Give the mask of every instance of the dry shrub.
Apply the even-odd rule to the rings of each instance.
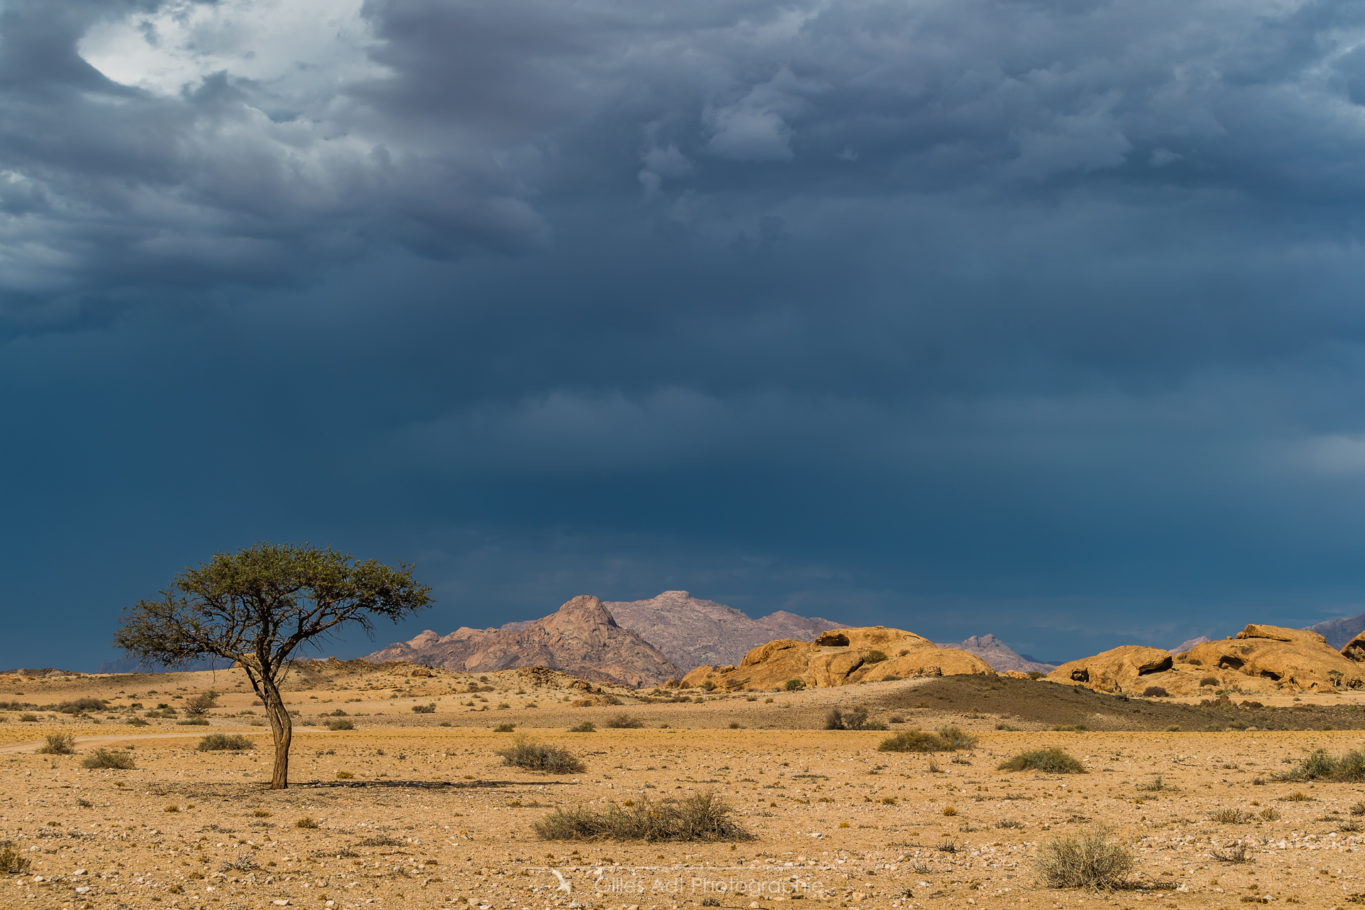
[[[583,772],[584,768],[582,761],[568,750],[561,747],[533,742],[519,737],[511,748],[499,752],[506,765],[518,767],[529,770],[559,774]]]
[[[973,748],[976,744],[976,738],[966,733],[956,726],[948,725],[942,727],[934,734],[914,728],[902,731],[884,740],[878,747],[879,751],[908,752],[939,752]]]
[[[124,752],[102,749],[98,749],[82,760],[82,767],[89,769],[104,769],[129,770],[135,767],[132,756]]]
[[[1100,891],[1107,891],[1122,887],[1133,867],[1133,854],[1127,847],[1110,839],[1104,828],[1095,828],[1076,836],[1055,838],[1045,843],[1036,862],[1036,870],[1044,885],[1054,888],[1082,888]]]
[[[663,841],[738,841],[752,839],[752,835],[730,818],[730,807],[713,792],[708,791],[678,799],[668,799],[658,802],[642,798],[638,804],[628,805],[608,804],[604,809],[584,806],[557,810],[535,825],[536,834],[546,840],[626,840],[656,842]]]
[[[0,874],[19,875],[28,873],[32,862],[26,857],[10,842],[0,842]]]
[[[1169,697],[1169,693],[1164,687],[1153,685],[1148,687],[1142,692],[1143,697],[1153,698],[1154,697]]]
[[[327,729],[334,731],[347,731],[355,729],[354,723],[351,720],[338,719],[328,721],[326,724]]]
[[[47,754],[68,755],[74,753],[74,738],[71,734],[63,733],[57,733],[47,735],[45,744],[38,749],[38,753]]]
[[[1254,817],[1250,811],[1239,808],[1217,810],[1211,814],[1211,818],[1215,823],[1230,824],[1242,824],[1251,822]]]
[[[1004,762],[999,766],[999,770],[1015,771],[1034,770],[1052,773],[1085,773],[1085,769],[1081,762],[1062,749],[1053,747],[1023,752]]]
[[[244,736],[217,733],[203,736],[197,746],[197,751],[240,751],[252,748],[252,742]]]
[[[1321,780],[1337,782],[1365,782],[1365,750],[1357,750],[1346,753],[1339,758],[1330,755],[1320,748],[1314,752],[1293,769],[1283,775],[1278,779],[1299,781],[1308,780]]]
[[[634,729],[643,727],[643,722],[636,718],[626,713],[621,713],[610,718],[605,721],[605,725],[610,728],[621,729]]]

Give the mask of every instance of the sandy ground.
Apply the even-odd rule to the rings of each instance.
[[[0,699],[44,707],[79,697],[104,697],[111,707],[81,719],[43,708],[0,710],[0,835],[32,863],[24,874],[0,875],[0,908],[325,908],[776,907],[792,900],[839,907],[1233,907],[1259,901],[1346,910],[1365,901],[1365,814],[1365,785],[1277,782],[1274,777],[1318,747],[1337,753],[1365,746],[1360,730],[1066,732],[933,698],[920,701],[914,682],[858,689],[710,698],[701,703],[638,703],[622,690],[594,693],[556,683],[536,685],[517,673],[412,677],[405,670],[343,671],[298,674],[287,697],[299,709],[289,790],[269,792],[270,740],[243,682],[230,672],[144,676],[0,678]],[[556,806],[679,796],[710,789],[720,792],[755,839],[735,844],[547,843],[532,827]],[[1033,871],[1041,843],[1097,825],[1133,849],[1137,861],[1127,889],[1103,894],[1043,887]],[[981,737],[971,752],[929,755],[878,752],[886,732],[818,730],[830,705],[857,703],[897,728],[955,723]],[[521,733],[574,750],[588,766],[582,775],[547,776],[506,767],[497,753]],[[1084,761],[1088,774],[1058,775],[999,771],[999,762],[1025,749],[1056,745]],[[213,688],[222,694],[207,726],[180,726],[184,711],[134,727],[125,721]],[[207,732],[241,732],[256,744],[249,753],[198,752],[196,743]],[[133,770],[86,770],[80,762],[96,747],[126,749],[136,760]],[[78,736],[75,755],[39,755],[34,748],[54,731]],[[609,729],[607,719],[625,713],[646,725],[639,729]],[[1246,847],[1246,863],[1220,861],[1238,843]],[[355,730],[327,731],[340,710]],[[596,732],[567,732],[584,719],[596,722]],[[517,733],[493,732],[498,723],[515,724]],[[411,710],[435,702],[433,714]]]

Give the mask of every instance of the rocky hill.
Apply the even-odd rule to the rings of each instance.
[[[1178,655],[1152,647],[1125,646],[1061,665],[1047,677],[1057,682],[1083,685],[1108,692],[1138,694],[1158,689],[1172,696],[1197,695],[1221,690],[1236,693],[1264,693],[1351,689],[1365,687],[1365,642],[1350,642],[1341,652],[1329,645],[1320,633],[1251,623],[1233,638],[1203,642]]]
[[[938,647],[959,649],[975,655],[983,660],[994,670],[999,673],[1010,671],[1025,673],[1048,673],[1057,666],[1029,659],[1021,655],[991,633],[986,635],[972,636],[960,642],[950,643],[939,643]]]
[[[1342,648],[1351,640],[1365,631],[1365,613],[1351,617],[1326,621],[1307,627],[1307,630],[1321,634],[1329,645],[1335,648]]]
[[[724,665],[737,663],[754,647],[779,639],[813,640],[820,633],[836,627],[836,623],[820,618],[810,618],[784,611],[778,611],[756,619],[730,606],[693,597],[686,591],[666,591],[650,599],[626,602],[608,602],[604,604],[622,627],[634,631],[657,648],[676,665],[686,671],[702,665]]]
[[[893,679],[993,672],[981,658],[957,649],[939,647],[927,639],[910,632],[878,626],[874,627],[837,629],[823,632],[812,642],[787,639],[769,642],[750,651],[737,666],[701,666],[686,674],[683,685],[730,690],[772,690],[781,688],[826,687]]]
[[[477,629],[463,627],[443,637],[428,629],[407,642],[396,643],[362,658],[371,662],[406,661],[444,669],[487,672],[518,667],[544,666],[586,679],[635,686],[657,684],[682,675],[678,667],[635,631],[621,627],[599,598],[579,595],[564,604],[555,613],[533,621],[513,623],[501,628]]]

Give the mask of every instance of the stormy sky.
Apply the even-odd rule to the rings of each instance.
[[[162,588],[182,567],[259,540],[311,542],[417,567],[438,605],[380,640],[541,615],[576,593],[628,600],[679,587],[757,614],[783,608],[854,624],[887,623],[943,640],[987,631],[1045,659],[1231,632],[1250,620],[1297,626],[1362,610],[1365,565],[1365,1],[694,0],[684,3],[540,0],[5,0],[0,5],[0,470],[3,486],[0,665],[90,668],[108,658],[120,608]],[[347,657],[371,647],[355,635],[329,647]]]

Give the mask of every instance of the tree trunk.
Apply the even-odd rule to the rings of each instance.
[[[292,720],[283,702],[277,687],[269,675],[265,674],[262,678],[263,699],[272,730],[275,750],[271,789],[286,789],[288,785],[288,764],[292,733]]]

